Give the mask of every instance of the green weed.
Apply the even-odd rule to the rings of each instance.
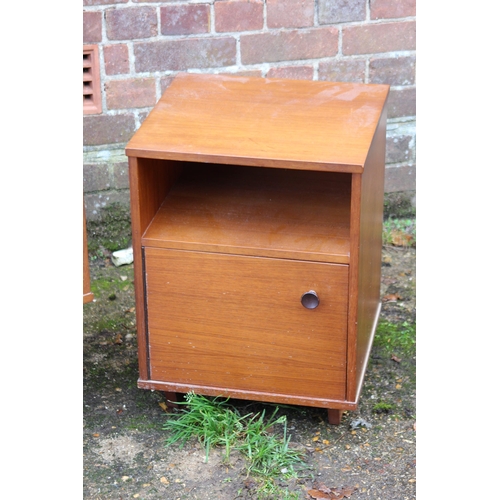
[[[261,476],[277,477],[282,476],[287,478],[292,477],[294,473],[293,465],[302,462],[301,456],[298,452],[294,451],[289,448],[290,436],[287,437],[287,421],[284,415],[275,420],[274,419],[278,409],[277,407],[268,421],[265,421],[265,410],[259,415],[255,415],[246,422],[245,433],[243,442],[236,448],[245,455],[249,464],[248,471]],[[282,437],[278,437],[269,430],[276,425],[283,425],[283,433]]]
[[[293,498],[288,490],[276,487],[274,480],[279,478],[288,479],[296,476],[295,466],[304,466],[302,454],[289,448],[290,438],[287,434],[287,425],[286,416],[276,417],[278,406],[269,418],[266,418],[265,411],[259,414],[240,415],[237,409],[227,404],[228,399],[210,398],[188,392],[185,402],[180,402],[188,407],[179,414],[170,416],[162,428],[172,434],[166,440],[167,447],[179,441],[182,447],[190,438],[197,438],[205,449],[205,460],[207,461],[211,449],[218,446],[224,448],[224,460],[228,460],[232,450],[238,451],[246,458],[248,475],[257,476],[260,480],[259,494],[267,495],[272,490],[280,491],[280,498]],[[282,429],[282,434],[278,435],[275,430],[279,425]]]
[[[107,276],[98,276],[92,277],[91,284],[91,288],[92,292],[96,298],[104,297],[114,301],[113,296],[116,300],[116,294],[122,291],[127,291],[131,286],[133,279],[133,275],[130,269],[122,268],[121,271],[127,278],[123,280],[118,278]]]
[[[373,412],[376,413],[389,413],[394,409],[394,405],[393,404],[382,401],[380,402],[375,404],[373,408]]]
[[[394,323],[384,320],[380,320],[375,335],[374,342],[374,346],[380,348],[383,352],[388,353],[400,354],[407,357],[415,355],[416,350],[416,325],[407,322],[399,323]]]
[[[225,460],[229,459],[231,448],[240,437],[244,428],[243,420],[247,418],[240,416],[226,404],[227,400],[210,399],[191,393],[187,393],[185,402],[178,403],[188,405],[189,409],[181,413],[177,418],[171,417],[164,425],[164,429],[173,433],[166,441],[167,447],[179,441],[182,448],[191,437],[196,437],[205,449],[205,459],[207,462],[210,450],[214,447],[222,445],[225,449]]]
[[[291,492],[287,489],[276,485],[272,477],[264,480],[260,486],[257,491],[257,499],[267,499],[294,500],[299,500],[304,497],[298,492]]]

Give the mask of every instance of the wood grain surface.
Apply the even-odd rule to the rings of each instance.
[[[145,255],[150,372],[150,379],[155,380],[256,391],[335,399],[345,399],[346,377],[347,292],[348,266],[297,261],[145,248]],[[301,295],[312,289],[319,295],[320,303],[316,309],[306,309],[301,303]]]
[[[126,152],[129,156],[256,166],[353,172],[361,172],[390,86],[298,80],[251,78],[220,75],[178,74],[146,120],[127,145]]]
[[[136,301],[136,314],[139,370],[140,378],[147,377],[147,343],[146,339],[147,331],[145,312],[144,274],[141,241],[141,237],[180,173],[182,165],[177,162],[173,162],[131,157],[129,161],[129,180],[131,204],[131,214],[134,266],[134,286]]]
[[[349,263],[350,242],[349,235],[350,213],[350,178],[348,174],[225,166],[217,165],[191,165],[185,168],[182,176],[170,191],[165,201],[142,238],[142,245],[147,246],[250,255],[300,259],[338,263]]]

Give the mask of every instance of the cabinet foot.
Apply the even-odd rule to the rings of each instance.
[[[174,392],[162,391],[161,391],[166,401],[167,407],[172,408],[179,408],[178,402],[179,403],[180,402],[182,398],[182,394]]]
[[[341,422],[343,414],[343,410],[329,409],[328,410],[328,420],[329,424],[335,425],[339,425]]]

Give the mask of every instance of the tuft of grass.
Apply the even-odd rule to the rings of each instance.
[[[286,478],[293,477],[289,475],[294,473],[293,465],[301,463],[301,455],[296,451],[289,449],[290,436],[287,436],[287,422],[285,414],[274,421],[278,408],[276,408],[268,421],[265,420],[265,410],[260,414],[255,415],[246,422],[245,434],[243,442],[236,448],[245,455],[249,464],[248,471],[260,476],[275,477],[285,476]],[[276,425],[283,425],[283,433],[282,437],[278,437],[269,430]]]
[[[383,244],[386,245],[406,247],[416,247],[416,219],[388,219],[383,222]]]
[[[179,441],[182,448],[189,439],[196,437],[205,449],[205,461],[207,461],[210,450],[214,447],[222,445],[225,449],[225,459],[228,460],[231,448],[242,435],[244,428],[243,422],[247,417],[242,417],[227,405],[227,400],[222,400],[218,398],[211,399],[192,393],[187,393],[185,402],[181,402],[177,404],[188,406],[188,410],[176,416],[171,416],[162,427],[173,434],[166,440],[167,447]]]
[[[382,350],[385,354],[400,354],[407,357],[415,355],[416,349],[416,324],[407,322],[398,323],[394,323],[384,320],[380,320],[375,334],[374,345]]]
[[[263,483],[259,488],[257,492],[257,499],[270,499],[274,500],[279,498],[281,500],[299,500],[304,497],[297,491],[292,492],[287,489],[284,489],[278,485],[271,479],[266,479]]]
[[[394,409],[394,405],[393,404],[382,401],[378,403],[376,403],[373,407],[373,412],[376,413],[389,413]]]
[[[270,417],[266,418],[265,412],[254,414],[240,415],[237,409],[228,404],[228,399],[209,398],[191,393],[186,394],[186,401],[178,403],[188,406],[177,415],[170,415],[162,428],[172,434],[165,441],[167,446],[179,442],[182,447],[190,438],[197,438],[205,449],[205,461],[207,461],[211,449],[218,446],[224,448],[224,460],[228,460],[232,450],[240,452],[246,459],[248,475],[257,476],[261,481],[259,492],[266,495],[272,490],[274,495],[280,490],[280,498],[293,498],[288,491],[275,487],[274,480],[279,478],[288,479],[297,476],[294,466],[304,466],[301,453],[290,448],[290,438],[287,434],[287,423],[285,414],[277,419],[278,406]],[[277,427],[282,427],[282,435],[276,432]]]

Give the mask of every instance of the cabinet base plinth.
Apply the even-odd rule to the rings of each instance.
[[[162,391],[161,391],[163,395],[165,398],[165,402],[168,408],[178,408],[179,406],[179,402],[182,398],[182,394],[176,392]]]
[[[166,405],[169,409],[180,408],[180,402],[184,399],[186,392],[179,392],[160,390],[156,389],[164,396]],[[345,409],[339,409],[325,408],[327,411],[327,420],[330,425],[340,425]],[[216,396],[214,394],[210,394],[206,391],[202,391],[205,395],[215,397],[224,397],[240,399],[242,395],[232,395],[228,393],[224,394],[225,395],[220,394]],[[256,401],[260,401],[265,402],[267,398],[257,398],[259,399],[250,398]],[[350,410],[355,410],[357,406],[356,404],[350,404]],[[267,402],[273,402],[280,405],[280,403],[275,400],[268,399]],[[142,386],[143,389],[148,387]],[[241,399],[249,399],[244,397]],[[154,390],[150,387],[148,388]]]

